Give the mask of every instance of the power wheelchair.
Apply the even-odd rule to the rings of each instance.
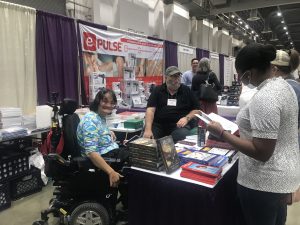
[[[76,133],[76,129],[79,122],[79,116],[74,113],[77,107],[77,103],[73,100],[68,99],[64,99],[61,105],[59,114],[64,115],[62,119],[63,134],[65,142],[63,151],[61,155],[51,153],[45,156],[45,174],[53,180],[53,186],[56,187],[53,194],[55,197],[49,201],[49,208],[41,212],[41,220],[33,222],[33,225],[44,225],[48,224],[49,214],[59,218],[59,224],[76,225],[113,225],[118,221],[116,208],[118,192],[118,188],[110,188],[108,175],[96,168],[88,158],[80,157],[80,149],[77,142]],[[118,168],[120,161],[114,158],[104,158],[113,168]],[[126,189],[126,182],[124,179],[119,186]]]

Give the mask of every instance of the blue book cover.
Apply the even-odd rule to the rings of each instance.
[[[209,165],[210,165],[214,163],[218,160],[218,156],[216,155],[205,152],[197,151],[195,151],[191,153],[186,155],[182,156],[182,161],[186,162],[190,162],[190,161],[202,164]]]

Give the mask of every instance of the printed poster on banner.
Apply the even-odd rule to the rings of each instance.
[[[164,41],[158,41],[150,40],[146,38],[129,36],[125,34],[104,30],[89,26],[79,23],[80,38],[81,42],[83,73],[86,95],[89,96],[89,89],[91,89],[95,82],[91,77],[105,77],[106,81],[102,84],[111,89],[112,82],[118,82],[124,79],[132,79],[141,80],[145,82],[154,82],[157,84],[161,84],[163,79],[163,69]],[[129,73],[125,71],[132,71]]]

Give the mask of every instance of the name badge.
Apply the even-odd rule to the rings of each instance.
[[[168,99],[167,106],[176,106],[177,102],[177,99]]]

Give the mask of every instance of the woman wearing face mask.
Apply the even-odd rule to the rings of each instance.
[[[300,156],[298,140],[298,109],[297,98],[291,86],[281,78],[272,78],[271,65],[271,61],[275,59],[276,55],[276,50],[270,45],[252,44],[245,47],[238,53],[235,64],[237,72],[238,72],[242,81],[246,85],[251,84],[257,87],[257,93],[252,97],[251,102],[241,109],[237,117],[237,123],[239,127],[240,138],[235,136],[224,130],[222,126],[216,122],[212,122],[206,127],[211,133],[229,143],[239,151],[239,166],[237,182],[238,182],[238,194],[245,219],[247,225],[284,225],[286,220],[287,206],[287,199],[290,193],[294,192],[298,188],[300,181]]]
[[[216,101],[211,102],[206,100],[199,97],[199,92],[201,89],[201,85],[206,83],[206,81],[213,86],[213,88],[218,95],[221,91],[222,87],[215,73],[211,71],[210,66],[210,60],[207,58],[202,58],[199,62],[198,66],[198,70],[195,76],[193,77],[192,82],[191,90],[195,93],[196,97],[198,97],[201,106],[201,110],[207,114],[211,113],[212,112],[217,114],[217,108]]]

